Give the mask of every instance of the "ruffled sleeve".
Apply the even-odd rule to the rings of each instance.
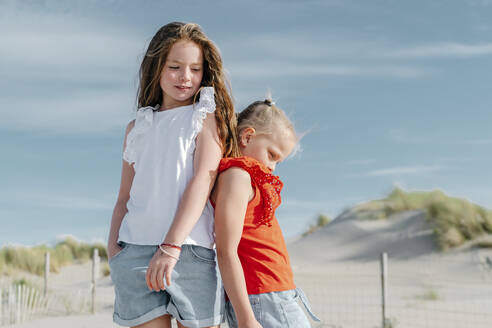
[[[208,113],[212,113],[215,111],[216,107],[214,96],[214,87],[204,87],[200,92],[200,98],[198,103],[194,107],[194,111],[192,119],[193,129],[193,139],[199,134],[202,129],[203,125],[203,121]]]
[[[132,164],[136,162],[137,146],[138,142],[147,131],[151,128],[153,121],[153,113],[156,108],[148,106],[137,109],[135,124],[131,131],[128,134],[126,140],[126,145],[125,149],[123,153],[123,159],[130,164]]]
[[[253,185],[256,185],[260,191],[262,202],[263,202],[264,212],[263,216],[259,220],[258,225],[265,224],[263,225],[271,226],[271,221],[273,220],[275,211],[281,203],[281,198],[280,193],[283,187],[283,184],[279,177],[272,174],[270,170],[254,158],[243,156],[245,157],[231,158],[223,158],[219,164],[218,173],[220,173],[232,167],[239,167],[247,171],[250,175]]]

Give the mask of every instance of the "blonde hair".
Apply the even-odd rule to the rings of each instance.
[[[192,23],[172,22],[161,27],[151,40],[140,67],[139,78],[139,87],[137,99],[138,107],[155,106],[162,101],[163,94],[160,85],[160,77],[169,52],[176,41],[185,40],[193,42],[201,48],[204,60],[201,87],[210,86],[214,87],[216,108],[215,115],[219,136],[222,146],[224,157],[237,156],[239,153],[236,132],[237,123],[230,88],[230,84],[225,75],[223,69],[222,59],[218,49],[197,24]],[[198,92],[192,100],[196,101],[199,96]]]
[[[237,128],[239,137],[241,133],[245,128],[251,127],[255,129],[256,133],[262,134],[267,134],[272,133],[274,127],[280,124],[291,132],[298,142],[299,138],[293,124],[282,109],[276,106],[274,102],[270,99],[264,99],[266,100],[253,102],[238,114],[238,124]]]

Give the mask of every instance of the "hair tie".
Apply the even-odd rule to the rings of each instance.
[[[264,102],[266,105],[271,107],[271,106],[275,105],[275,102],[270,99],[265,99]]]

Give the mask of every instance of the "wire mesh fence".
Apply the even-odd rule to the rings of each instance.
[[[39,283],[32,283],[27,279],[23,278],[9,283],[4,283],[3,278],[0,282],[0,326],[18,324],[39,317],[51,315],[67,315],[77,313],[94,313],[96,304],[96,283],[100,276],[100,260],[97,249],[94,252],[90,272],[88,271],[83,281],[75,281],[71,279],[64,283],[54,282],[50,280],[49,263],[50,257],[47,251],[45,258],[45,269],[42,289]]]
[[[409,259],[388,258],[386,281],[386,298],[383,307],[382,268],[380,261],[356,262],[336,261],[317,266],[295,268],[296,283],[307,295],[315,313],[322,319],[322,323],[313,323],[313,327],[350,328],[398,328],[402,327],[437,328],[492,327],[492,251],[480,253],[475,251],[451,256],[438,255]],[[95,304],[97,313],[103,311],[111,316],[114,295],[109,276],[99,281],[94,303],[93,299],[92,278],[88,269],[86,278],[82,281],[53,282],[53,286],[45,296],[42,289],[35,291],[26,286],[2,286],[0,294],[0,325],[9,325],[47,315],[65,315],[77,313],[91,313],[92,304]]]
[[[313,324],[314,327],[326,327],[347,328],[352,327],[369,328],[382,327],[387,328],[404,327],[435,328],[492,327],[492,266],[487,265],[489,257],[477,259],[476,254],[468,258],[461,257],[457,259],[439,256],[416,260],[389,260],[386,281],[386,302],[383,308],[383,296],[381,264],[374,262],[361,264],[357,263],[336,263],[328,270],[314,274],[300,271],[297,276],[310,300],[315,311],[323,321],[321,324]]]
[[[0,288],[0,326],[7,326],[22,323],[33,319],[39,317],[51,315],[67,315],[75,313],[89,313],[91,302],[91,289],[82,289],[67,291],[52,291],[46,294],[33,287],[22,285],[12,285],[5,288]]]

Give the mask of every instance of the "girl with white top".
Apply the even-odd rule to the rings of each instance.
[[[219,51],[197,25],[175,22],[163,26],[151,40],[140,68],[140,78],[136,119],[128,124],[125,136],[121,182],[118,198],[113,213],[108,241],[108,252],[111,275],[115,288],[114,322],[124,326],[155,327],[171,327],[171,317],[176,317],[179,327],[212,327],[222,322],[224,307],[223,290],[215,259],[213,210],[208,199],[214,183],[219,162],[223,156],[237,156],[236,121],[231,97],[227,88]]]

